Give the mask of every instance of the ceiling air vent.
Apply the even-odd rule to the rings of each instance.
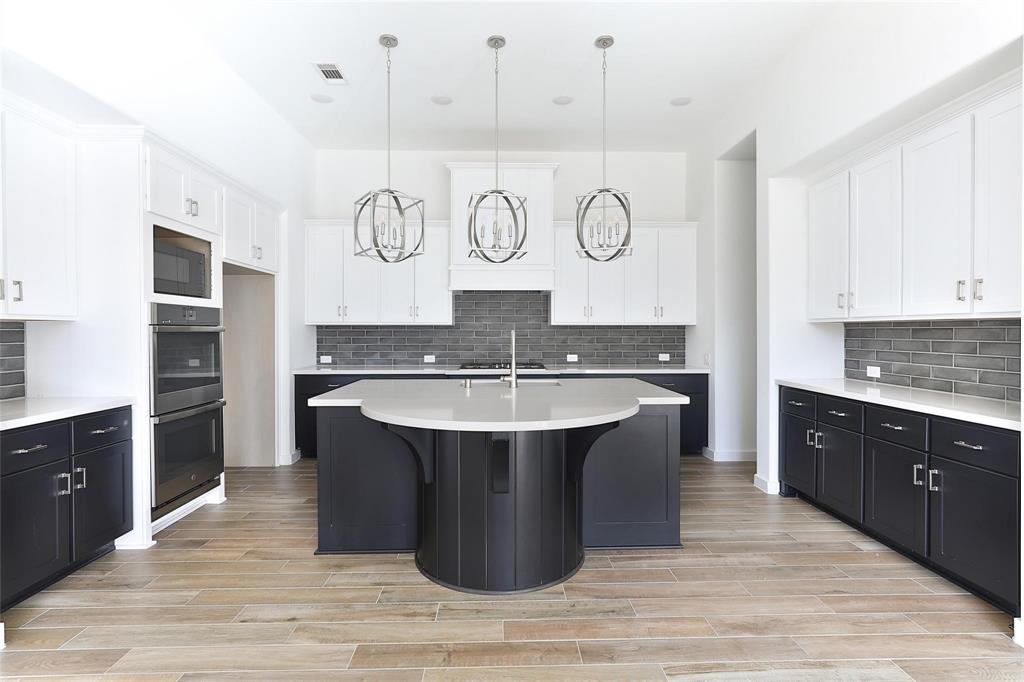
[[[337,64],[328,62],[315,62],[314,66],[326,82],[333,85],[338,85],[347,84],[346,80]]]

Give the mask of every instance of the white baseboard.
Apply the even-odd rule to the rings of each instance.
[[[780,484],[778,480],[768,480],[759,475],[755,475],[753,482],[756,487],[763,492],[770,495],[777,495],[780,491]]]
[[[736,450],[714,450],[704,446],[702,453],[705,458],[715,462],[729,462],[756,461],[756,451]]]
[[[1024,619],[1020,618],[1014,618],[1013,624],[1014,628],[1014,632],[1013,641],[1019,646],[1024,647]]]
[[[283,456],[279,456],[277,466],[289,466],[295,463],[301,459],[301,452],[296,449]]]
[[[224,487],[223,482],[220,486],[189,502],[152,523],[152,534],[154,535],[203,506],[207,504],[219,504],[225,501]]]
[[[157,543],[155,541],[151,540],[147,542],[122,542],[119,540],[115,540],[115,549],[134,550],[147,549]]]

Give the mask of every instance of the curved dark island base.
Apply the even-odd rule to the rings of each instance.
[[[500,432],[437,431],[389,425],[384,427],[402,439],[421,463],[420,510],[416,565],[427,578],[450,589],[476,593],[509,593],[542,589],[566,581],[581,567],[584,557],[581,485],[585,458],[596,439],[619,425],[615,423],[565,430]]]

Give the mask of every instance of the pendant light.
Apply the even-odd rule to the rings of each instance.
[[[468,227],[469,256],[493,263],[502,263],[521,258],[526,254],[525,246],[527,231],[526,198],[500,188],[499,166],[498,85],[499,66],[498,59],[499,50],[507,43],[504,37],[496,35],[488,38],[487,45],[494,50],[495,68],[495,178],[494,189],[472,194],[469,203]]]
[[[605,35],[595,39],[595,46],[602,50],[602,188],[593,190],[577,197],[576,228],[578,245],[577,254],[581,257],[600,262],[607,262],[631,254],[631,206],[629,193],[608,187],[606,176],[607,162],[606,125],[606,99],[607,49],[614,44],[613,36]]]
[[[384,34],[379,37],[379,43],[386,49],[387,97],[387,183],[385,188],[369,191],[354,203],[354,233],[355,255],[367,257],[385,263],[398,263],[423,253],[424,227],[424,203],[422,199],[415,198],[391,188],[391,49],[397,47],[398,41],[394,35]]]

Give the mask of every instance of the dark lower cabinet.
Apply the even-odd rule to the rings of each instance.
[[[836,427],[818,423],[818,442],[816,498],[820,503],[845,516],[858,522],[863,521],[863,435]]]
[[[73,560],[86,559],[107,543],[131,530],[133,522],[132,481],[132,444],[130,440],[105,447],[72,457]]]
[[[787,413],[782,413],[780,426],[781,430],[780,438],[785,455],[782,460],[783,470],[782,479],[790,486],[810,497],[815,497],[816,465],[815,432],[815,421]]]
[[[927,457],[924,453],[872,438],[866,438],[864,448],[865,526],[887,537],[907,550],[924,557],[927,552],[927,506],[926,473]]]
[[[933,455],[929,463],[928,480],[931,499],[930,518],[930,560],[1007,604],[1019,604],[1020,564],[1015,560],[1019,555],[1019,481],[1011,477]]]
[[[69,493],[70,479],[69,461],[65,459],[0,478],[0,527],[2,547],[0,562],[2,569],[2,600],[4,608],[16,597],[48,576],[59,573],[71,565],[70,506],[71,497]]]

